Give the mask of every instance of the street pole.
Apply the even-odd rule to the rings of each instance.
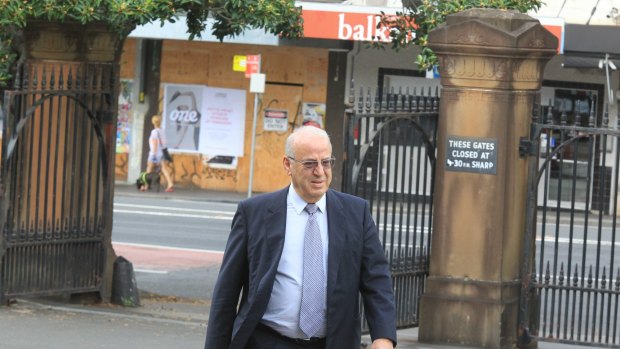
[[[252,135],[251,148],[250,167],[249,180],[247,197],[250,198],[252,195],[253,180],[254,170],[254,164],[256,132],[257,117],[258,109],[258,97],[259,93],[254,93],[254,105],[253,116]]]
[[[254,172],[254,163],[256,135],[256,131],[257,117],[259,106],[259,94],[264,93],[266,77],[265,74],[255,73],[251,75],[250,88],[250,92],[254,93],[254,104],[253,115],[252,136],[251,149],[249,179],[248,190],[247,196],[249,199],[252,195],[253,180]]]

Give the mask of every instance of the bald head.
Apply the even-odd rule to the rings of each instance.
[[[313,126],[301,126],[293,131],[288,137],[285,144],[285,154],[286,156],[295,158],[295,145],[301,140],[303,140],[316,137],[323,138],[328,142],[331,148],[331,142],[328,135],[326,131],[320,128]]]

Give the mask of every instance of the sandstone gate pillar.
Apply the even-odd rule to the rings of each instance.
[[[435,204],[430,271],[421,305],[419,340],[423,342],[464,345],[485,348],[514,348],[517,341],[517,321],[521,283],[520,276],[525,226],[527,159],[519,156],[519,138],[528,136],[532,104],[540,88],[545,65],[556,53],[557,39],[534,19],[518,12],[489,9],[472,9],[448,16],[446,23],[429,34],[429,45],[439,57],[442,90],[438,131],[435,189]]]

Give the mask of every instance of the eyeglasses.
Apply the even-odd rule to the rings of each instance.
[[[287,156],[287,158],[301,164],[304,168],[305,169],[309,170],[313,170],[318,167],[319,162],[315,160],[309,160],[301,161],[289,156]],[[330,169],[334,166],[335,162],[335,158],[333,157],[329,157],[331,158],[323,159],[320,161],[321,165],[324,169]]]

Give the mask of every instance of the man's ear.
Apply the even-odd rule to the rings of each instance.
[[[283,166],[288,176],[291,176],[291,163],[290,159],[286,156],[284,156],[283,159]]]

